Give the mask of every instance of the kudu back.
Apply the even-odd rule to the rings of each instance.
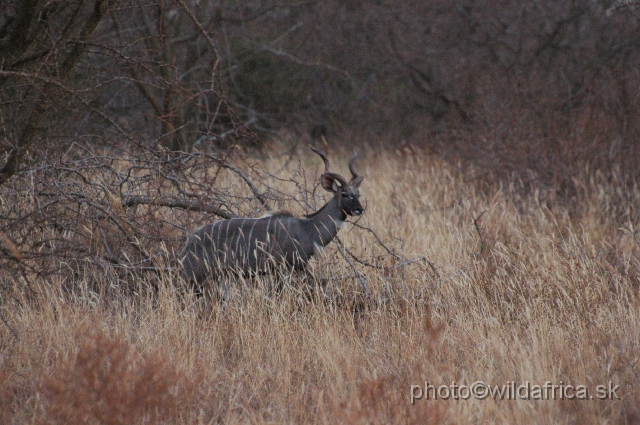
[[[325,167],[324,173],[320,177],[321,186],[335,196],[317,211],[300,219],[287,213],[277,213],[257,218],[234,218],[220,221],[201,227],[189,238],[181,255],[182,277],[186,280],[200,284],[207,279],[232,274],[248,275],[254,273],[267,273],[278,267],[284,267],[289,270],[302,270],[313,255],[331,242],[348,216],[359,216],[364,212],[359,200],[359,187],[364,177],[357,173],[353,164],[358,154],[355,151],[348,165],[353,178],[348,182],[339,174],[330,172],[329,160],[324,153],[316,149],[310,148],[323,159]]]

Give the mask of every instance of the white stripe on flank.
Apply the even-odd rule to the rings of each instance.
[[[216,226],[220,223],[219,221],[214,223],[212,225],[209,237],[209,241],[210,240],[212,244],[213,243],[213,239]]]
[[[228,236],[229,230],[231,223],[234,219],[234,218],[227,220],[227,228],[225,233],[225,237],[224,244],[225,248],[228,247]],[[226,253],[226,248],[225,251]]]
[[[267,224],[266,231],[266,243],[268,244],[270,239],[269,228],[271,221],[273,217],[271,216],[270,216]]]
[[[216,251],[219,251],[220,249],[220,237],[221,229],[219,229],[217,235],[216,245],[215,247]],[[215,224],[222,223],[223,223],[223,221],[222,222],[218,222]],[[222,225],[219,226],[222,227]]]
[[[253,241],[252,239],[252,235],[254,228],[258,221],[259,220],[255,220],[254,223],[251,228],[249,235],[247,246],[247,259],[249,256],[249,254],[251,250],[251,245]]]
[[[246,219],[243,219],[243,221],[240,225],[236,243],[235,250],[236,259],[239,260],[240,258],[240,254],[238,250],[238,246],[240,241],[240,237],[242,236],[244,240],[244,235],[242,229],[243,226],[246,221]]]

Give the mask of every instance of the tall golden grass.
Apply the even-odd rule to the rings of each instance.
[[[334,246],[310,264],[315,274],[329,277],[330,301],[319,290],[306,297],[294,275],[278,294],[259,282],[238,282],[230,300],[224,303],[187,294],[175,274],[162,274],[157,292],[143,279],[136,293],[110,297],[94,292],[88,282],[101,276],[47,279],[38,285],[36,297],[3,297],[0,301],[0,423],[90,423],[113,424],[154,423],[634,423],[640,422],[640,300],[640,244],[638,236],[640,192],[589,170],[575,182],[579,193],[570,201],[556,197],[551,189],[526,189],[518,180],[495,182],[473,177],[472,173],[429,156],[402,156],[393,152],[369,152],[358,165],[366,178],[361,188],[366,213],[358,223],[371,228],[405,260],[382,258],[376,268],[355,264],[366,279],[373,295],[365,297],[358,281]],[[476,400],[410,400],[412,385],[485,382],[494,385],[515,383],[585,385],[593,395],[596,385],[618,384],[620,400]],[[370,258],[384,252],[370,233],[346,224],[338,236],[357,257]],[[263,166],[279,170],[282,160],[270,159]],[[426,260],[407,263],[422,256]]]

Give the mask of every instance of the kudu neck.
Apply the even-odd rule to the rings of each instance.
[[[316,220],[318,219],[323,220],[327,218],[337,221],[343,222],[347,219],[347,214],[339,207],[338,203],[338,197],[334,196],[331,200],[326,203],[325,205],[315,212],[306,216],[307,220]]]
[[[320,245],[325,246],[337,235],[338,231],[348,216],[346,214],[339,206],[339,200],[335,195],[331,200],[315,213],[308,215],[305,221],[311,232],[316,234],[319,239]]]

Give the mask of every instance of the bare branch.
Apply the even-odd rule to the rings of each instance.
[[[270,53],[276,56],[285,58],[293,62],[303,66],[319,68],[323,68],[338,74],[342,75],[348,81],[350,85],[355,87],[355,83],[353,78],[349,72],[326,63],[317,61],[313,62],[300,59],[289,53],[279,50],[273,48],[265,45],[261,46],[262,50]]]
[[[344,259],[349,265],[352,269],[356,276],[358,277],[359,281],[363,288],[366,295],[369,296],[371,295],[370,291],[368,287],[365,279],[361,272],[357,270],[353,263],[349,259],[345,253],[343,245],[340,239],[337,236],[333,239],[335,240],[341,254]]]
[[[0,319],[17,341],[20,342],[20,338],[18,334],[9,324],[4,316],[4,315],[1,309],[0,310]]]
[[[396,258],[396,259],[401,260],[401,257],[388,247],[376,233],[374,230],[368,227],[360,225],[360,224],[352,222],[349,222],[355,227],[360,228],[366,230],[372,234],[373,234],[380,246],[381,246],[390,254]]]
[[[216,56],[215,64],[213,68],[217,70],[217,65],[219,62],[220,55],[219,55],[216,44],[207,32],[194,14],[189,7],[185,4],[183,0],[174,0],[180,7],[189,17],[194,24],[205,39],[215,54]]]
[[[241,177],[256,197],[262,204],[265,209],[270,211],[271,207],[269,206],[268,201],[260,192],[256,187],[248,176],[240,169],[234,165],[214,155],[206,154],[205,156],[218,162],[219,165],[232,171]]]
[[[4,246],[5,246],[9,253],[15,260],[19,261],[23,258],[18,248],[14,242],[2,231],[0,229],[0,241],[3,242]]]
[[[179,208],[190,211],[199,211],[214,214],[222,218],[227,219],[236,217],[236,216],[220,209],[219,207],[211,205],[207,205],[195,202],[189,202],[165,197],[151,198],[147,196],[138,196],[126,195],[122,197],[122,202],[123,206],[129,207],[143,204],[148,205],[158,206],[172,208]]]

